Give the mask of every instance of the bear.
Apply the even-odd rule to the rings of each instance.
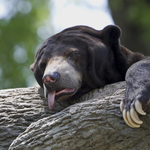
[[[127,87],[126,90],[125,98],[120,104],[120,108],[123,114],[123,117],[127,125],[134,128],[139,127],[143,122],[138,118],[138,114],[146,115],[142,109],[142,105],[147,105],[149,102],[149,96],[148,92],[149,88],[149,84],[148,73],[149,75],[148,67],[149,65],[144,62],[148,62],[147,58],[143,55],[139,53],[135,53],[120,44],[121,29],[115,25],[107,25],[104,29],[100,30],[96,30],[90,27],[86,26],[76,26],[68,28],[52,36],[45,41],[36,53],[34,63],[30,67],[38,83],[44,90],[44,94],[48,99],[48,104],[50,109],[53,109],[55,100],[60,101],[69,99],[79,97],[86,93],[91,91],[91,90],[103,87],[108,84],[114,83],[126,80]],[[138,73],[143,69],[142,65],[147,66],[142,76],[146,76],[145,80],[139,80],[141,77],[141,73]],[[133,71],[135,75],[132,74]]]

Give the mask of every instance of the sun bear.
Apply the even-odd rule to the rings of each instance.
[[[125,99],[120,103],[120,108],[123,113],[123,117],[125,121],[129,126],[134,127],[139,127],[142,122],[138,117],[138,113],[143,115],[147,114],[142,110],[142,106],[146,106],[149,102],[150,95],[148,91],[150,91],[150,81],[149,77],[150,73],[150,59],[139,53],[134,53],[129,50],[120,44],[119,38],[121,34],[121,30],[118,26],[110,25],[101,30],[96,30],[87,26],[77,26],[68,28],[57,34],[47,39],[39,49],[36,54],[34,63],[30,67],[33,72],[36,79],[39,84],[44,90],[45,95],[48,99],[48,104],[50,109],[53,109],[55,100],[65,100],[74,97],[78,97],[96,88],[100,88],[108,84],[126,80],[127,86],[125,95]]]

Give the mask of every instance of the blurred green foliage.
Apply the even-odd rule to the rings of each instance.
[[[30,64],[32,64],[34,60],[35,50],[37,50],[38,45],[44,41],[39,37],[37,32],[40,26],[43,26],[44,24],[45,19],[50,15],[50,1],[48,0],[41,1],[33,0],[14,0],[12,1],[8,0],[4,0],[4,4],[9,10],[8,14],[3,18],[0,21],[0,76],[0,89],[4,88],[8,88],[21,87],[30,86],[34,81],[33,73],[31,72],[29,68]]]
[[[31,71],[30,72],[29,66],[33,63],[34,59],[35,52],[40,46],[44,41],[45,39],[53,34],[53,30],[51,22],[48,23],[49,28],[51,33],[45,37],[44,34],[48,34],[46,28],[44,28],[46,19],[51,17],[51,11],[53,7],[51,0],[37,1],[39,0],[0,0],[0,1],[7,9],[8,13],[5,17],[0,19],[0,81],[0,89],[7,88],[24,87],[32,85],[36,82]],[[108,0],[111,12],[113,18],[115,23],[120,26],[122,30],[121,43],[132,51],[136,51],[141,52],[145,54],[150,55],[150,46],[149,42],[150,38],[150,16],[149,18],[150,10],[150,0],[122,0],[124,1],[116,0]],[[85,4],[88,1],[75,0],[67,1],[72,2],[77,6],[81,2]]]

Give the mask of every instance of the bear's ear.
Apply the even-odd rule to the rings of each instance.
[[[101,31],[101,36],[103,37],[101,37],[104,41],[105,42],[110,43],[108,44],[112,44],[117,41],[118,41],[119,38],[121,34],[121,29],[117,26],[113,25],[109,25],[107,26],[102,30]]]
[[[33,71],[34,71],[34,63],[30,65],[30,70]]]
[[[33,72],[35,78],[38,83],[41,87],[43,87],[43,83],[42,80],[43,75],[40,70],[38,64],[38,62],[34,62],[30,67],[30,68]]]
[[[42,75],[38,65],[38,62],[36,58],[34,62],[34,63],[30,65],[30,69],[32,70],[35,78],[38,83],[42,88],[43,86],[42,78],[44,76]]]

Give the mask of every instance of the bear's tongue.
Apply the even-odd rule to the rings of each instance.
[[[52,109],[54,104],[55,98],[55,91],[52,91],[48,93],[48,105],[50,109]]]
[[[55,96],[60,94],[63,93],[72,93],[76,90],[74,89],[62,89],[64,90],[56,91],[52,91],[48,93],[48,105],[50,109],[52,109],[54,105],[55,97]]]

